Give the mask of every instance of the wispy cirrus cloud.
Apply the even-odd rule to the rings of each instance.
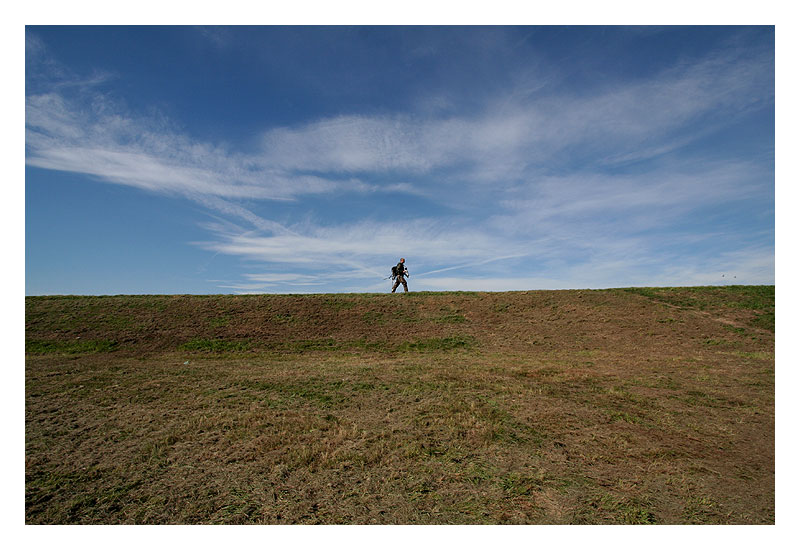
[[[765,175],[771,177],[771,171],[761,164],[743,161],[684,160],[671,162],[634,175],[578,172],[564,176],[534,178],[514,188],[501,202],[506,212],[491,219],[493,225],[524,233],[538,228],[555,226],[573,228],[590,224],[594,232],[606,222],[627,233],[665,226],[688,214],[705,215],[704,210],[753,201],[768,203],[774,200],[774,190],[764,184]]]
[[[413,250],[416,265],[434,265],[438,262],[451,262],[468,259],[476,262],[495,257],[498,250],[510,251],[503,256],[509,257],[528,254],[521,245],[506,241],[502,235],[491,235],[479,228],[468,229],[428,220],[414,220],[412,228],[406,232],[400,232],[392,225],[369,221],[360,223],[305,227],[303,233],[265,235],[252,233],[218,232],[216,240],[195,243],[212,251],[272,264],[297,265],[345,265],[362,267],[364,271],[373,274],[381,274],[374,265],[379,258],[385,258],[387,250]]]
[[[266,167],[254,157],[197,141],[154,125],[150,120],[132,118],[108,107],[99,95],[88,111],[58,95],[52,93],[28,97],[26,101],[26,136],[27,164],[35,167],[86,174],[107,182],[132,186],[153,192],[184,195],[190,198],[210,196],[238,199],[290,200],[300,195],[369,187],[356,180],[335,180],[312,175],[295,175],[283,173],[273,167]]]
[[[731,117],[740,117],[773,101],[771,81],[772,66],[766,53],[737,52],[731,57],[713,58],[697,64],[672,68],[644,81],[610,84],[591,94],[566,93],[548,96],[538,91],[521,97],[512,91],[490,100],[481,111],[445,117],[403,115],[375,117],[355,115],[339,116],[296,127],[271,129],[264,134],[259,162],[291,171],[309,171],[331,173],[370,173],[399,172],[415,175],[453,169],[460,179],[476,183],[495,183],[513,173],[520,177],[533,170],[550,169],[575,161],[576,153],[582,161],[625,162],[662,155],[699,137],[696,127],[686,125],[702,119],[705,133],[731,122]]]
[[[481,275],[477,276],[425,277],[414,280],[415,284],[423,289],[438,290],[501,291],[539,289],[594,289],[642,286],[674,286],[676,281],[681,281],[680,286],[696,286],[730,284],[771,284],[774,279],[774,250],[771,246],[752,249],[745,249],[718,257],[692,256],[678,263],[670,263],[671,257],[663,260],[658,269],[652,269],[651,263],[658,259],[648,255],[648,262],[637,264],[628,258],[622,260],[581,262],[561,270],[551,270],[544,276],[517,277],[511,276],[494,277]]]

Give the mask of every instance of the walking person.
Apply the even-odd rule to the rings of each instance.
[[[391,291],[393,294],[401,283],[403,284],[404,292],[408,292],[408,286],[406,281],[406,277],[408,277],[408,271],[404,264],[405,260],[404,258],[401,258],[399,263],[393,268],[393,274],[395,277],[395,281]]]

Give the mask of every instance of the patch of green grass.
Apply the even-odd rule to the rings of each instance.
[[[759,311],[768,316],[771,311],[774,315],[775,289],[774,285],[755,286],[737,285],[730,286],[682,287],[642,287],[618,289],[625,292],[637,294],[665,303],[681,307],[704,309],[721,306]],[[768,324],[768,318],[763,322]]]
[[[474,414],[478,416],[486,427],[485,437],[488,442],[503,444],[525,445],[532,447],[540,447],[545,439],[544,435],[531,425],[519,421],[496,400],[479,396],[477,409]]]
[[[318,339],[312,339],[291,341],[266,344],[268,350],[293,353],[303,353],[311,351],[321,351],[334,352],[352,350],[382,351],[387,352],[392,350],[391,346],[387,343],[383,341],[369,341],[363,338],[354,340],[337,340],[333,338],[322,338]]]
[[[654,513],[642,507],[635,505],[622,505],[618,511],[617,516],[617,520],[621,523],[631,525],[647,525],[656,523],[656,518]]]
[[[212,523],[217,524],[232,524],[251,523],[258,514],[261,506],[254,497],[245,491],[235,488],[230,491],[230,495],[226,502],[218,511]]]
[[[705,345],[712,346],[716,346],[723,345],[728,343],[726,340],[722,339],[706,339],[704,342]]]
[[[354,349],[385,353],[393,351],[392,345],[384,341],[370,341],[363,339],[348,341],[343,344],[343,349]]]
[[[474,291],[416,291],[408,297],[416,297],[439,296],[478,296],[480,292]]]
[[[354,308],[358,304],[352,299],[347,299],[336,296],[334,297],[327,297],[324,301],[325,306],[334,310],[335,311],[339,311],[346,310]]]
[[[500,478],[499,483],[504,492],[510,496],[525,496],[537,491],[541,490],[545,482],[545,477],[543,473],[532,476],[525,475],[515,472],[513,472]]]
[[[312,402],[324,408],[341,405],[349,401],[351,393],[359,391],[365,391],[362,386],[349,385],[340,380],[334,381],[316,378],[311,378],[301,382],[294,383],[265,381],[259,382],[242,381],[238,384],[259,393],[251,398],[264,400],[276,406],[290,406],[299,399]],[[278,401],[273,401],[269,396],[274,396]]]
[[[318,339],[302,340],[290,342],[287,345],[290,350],[300,352],[317,350],[332,351],[337,351],[342,349],[342,344],[333,338],[324,338],[322,339]]]
[[[385,314],[379,311],[374,311],[370,310],[361,315],[361,319],[366,323],[371,324],[384,325],[387,321]]]
[[[169,296],[153,295],[138,295],[134,296],[119,297],[120,299],[124,298],[124,303],[129,309],[162,312],[166,311],[168,309],[170,298]]]
[[[756,286],[735,285],[724,287],[725,292],[733,298],[732,305],[741,309],[765,310],[774,309],[775,303],[775,285]]]
[[[104,487],[96,487],[89,491],[85,491],[85,487],[93,486],[109,473],[91,468],[80,472],[36,471],[26,475],[26,493],[25,497],[26,507],[29,513],[49,504],[54,500],[61,500],[60,509],[64,516],[56,520],[60,523],[90,522],[95,518],[117,513],[123,508],[127,501],[129,493],[143,483],[139,480],[129,481],[119,480],[117,484]]]
[[[731,332],[733,332],[739,334],[745,334],[747,331],[747,329],[741,327],[737,327],[730,325],[725,325],[725,329]]]
[[[469,463],[466,469],[466,479],[471,483],[477,485],[487,483],[497,478],[498,475],[497,468],[493,463],[486,463],[479,461],[469,462]]]
[[[31,500],[35,501],[39,493],[68,492],[78,485],[90,482],[95,481],[99,478],[100,474],[95,470],[76,472],[59,472],[46,470],[38,470],[26,475],[26,501]]]
[[[462,349],[467,350],[472,349],[476,343],[474,338],[470,336],[451,336],[449,337],[437,337],[420,340],[410,341],[406,341],[396,347],[397,351],[415,351],[419,352],[436,351],[446,351]]]
[[[81,522],[86,521],[88,515],[98,515],[102,516],[119,512],[125,504],[131,491],[141,485],[141,481],[135,481],[130,483],[126,483],[87,494],[79,495],[71,499],[65,508],[70,518],[70,522]]]
[[[229,325],[231,318],[228,314],[223,316],[209,319],[208,323],[211,328],[221,328]]]
[[[142,462],[156,466],[163,467],[167,465],[167,459],[172,447],[180,440],[176,435],[170,435],[153,440],[147,441],[140,450],[140,458]]]
[[[755,327],[764,329],[769,330],[773,332],[775,331],[775,315],[774,311],[766,313],[757,314],[755,318],[750,321],[750,324]]]
[[[658,523],[658,519],[655,513],[650,510],[648,506],[635,499],[629,499],[606,492],[596,495],[585,501],[585,507],[579,511],[576,519],[578,523],[596,523],[598,519],[607,516],[612,516],[615,523],[633,525]]]
[[[701,406],[713,408],[728,408],[743,405],[744,403],[737,400],[723,399],[713,395],[697,390],[689,390],[684,397],[676,396],[679,400],[693,406]]]
[[[181,345],[179,349],[187,351],[216,352],[247,351],[253,348],[250,340],[232,340],[199,338],[191,340]]]
[[[95,326],[99,328],[103,328],[115,330],[134,328],[136,323],[133,317],[126,315],[120,315],[110,314],[102,317],[86,321],[93,321],[91,322],[85,322],[85,326]]]
[[[662,288],[638,287],[636,288],[624,288],[623,291],[641,295],[659,301],[682,307],[705,309],[706,302],[703,300],[691,295],[686,296],[686,291],[691,292],[695,290],[689,287],[683,288],[672,288],[666,287]],[[684,291],[679,295],[675,295],[671,293],[675,291]]]
[[[284,313],[280,313],[273,315],[273,319],[275,322],[283,324],[295,322],[295,318],[293,314],[286,312]]]
[[[51,340],[26,340],[26,354],[80,354],[97,353],[114,351],[119,346],[116,342],[108,340],[76,340],[67,341]]]
[[[688,499],[685,504],[683,512],[684,519],[690,523],[695,524],[700,524],[709,523],[715,514],[717,506],[715,502],[710,497],[704,496],[696,496]]]

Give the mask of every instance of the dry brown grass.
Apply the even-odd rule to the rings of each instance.
[[[774,287],[686,289],[384,295],[39,297],[26,300],[26,523],[246,523],[427,524],[530,523],[774,523],[774,333],[762,320],[774,311]],[[741,301],[754,291],[761,301]]]

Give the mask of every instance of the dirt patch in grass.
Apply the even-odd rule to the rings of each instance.
[[[41,297],[26,299],[26,522],[32,524],[313,523],[334,524],[774,524],[774,332],[747,322],[754,314],[770,310],[769,303],[747,310],[735,292],[710,288],[684,290],[694,303],[667,303],[653,290],[410,294],[406,295]],[[74,347],[76,340],[116,343],[111,347]]]

